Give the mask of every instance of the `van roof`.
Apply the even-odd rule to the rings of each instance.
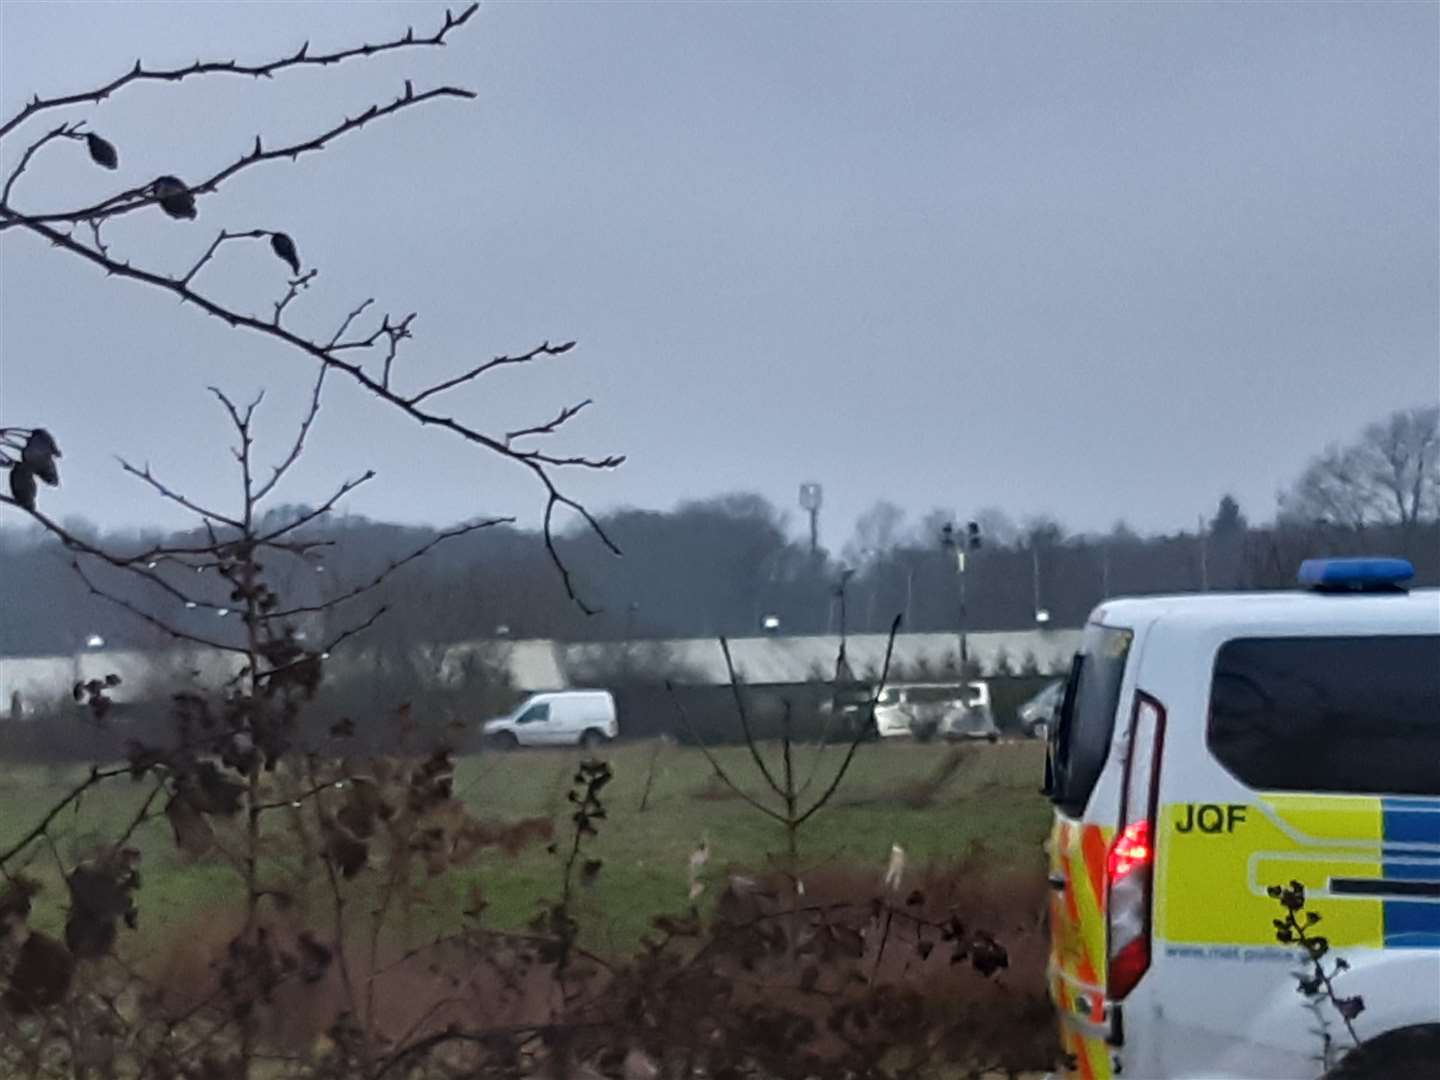
[[[1192,628],[1253,623],[1281,628],[1312,629],[1343,622],[1347,627],[1384,629],[1390,632],[1417,633],[1440,633],[1440,590],[1429,588],[1402,593],[1337,594],[1307,591],[1183,594],[1119,599],[1102,602],[1093,611],[1088,622],[1121,627],[1134,627],[1163,618],[1167,624],[1182,623]]]

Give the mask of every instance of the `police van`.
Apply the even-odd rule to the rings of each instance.
[[[1084,631],[1049,742],[1045,787],[1055,810],[1049,852],[1050,992],[1058,1013],[1066,1077],[1236,1080],[1440,1077],[1440,590],[1406,590],[1414,569],[1403,559],[1334,559],[1306,561],[1295,592],[1197,595],[1117,600],[1097,607]],[[1276,932],[1287,913],[1271,890],[1303,884],[1305,909],[1321,916],[1306,932],[1327,940],[1326,973],[1344,961],[1329,987],[1308,995],[1297,992],[1314,967]]]

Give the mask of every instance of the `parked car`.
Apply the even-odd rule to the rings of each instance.
[[[882,689],[875,707],[876,730],[881,737],[911,736],[920,739],[939,737],[954,739],[965,738],[987,738],[994,742],[1000,733],[994,721],[988,683],[977,681],[966,683],[893,684]]]
[[[1018,717],[1021,729],[1031,738],[1044,739],[1053,725],[1055,717],[1063,696],[1064,680],[1054,680],[1018,709]]]
[[[552,746],[572,746],[595,747],[618,736],[618,726],[615,703],[612,693],[602,690],[568,690],[531,695],[509,714],[486,722],[481,729],[488,744],[501,748]]]

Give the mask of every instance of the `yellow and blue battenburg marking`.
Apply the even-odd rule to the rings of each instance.
[[[1212,945],[1273,945],[1274,901],[1266,896],[1267,887],[1297,880],[1321,897],[1328,939],[1335,946],[1381,948],[1440,948],[1440,798],[1350,796],[1266,792],[1244,805],[1172,804],[1164,808],[1155,921],[1158,935],[1173,942]]]
[[[1383,865],[1379,892],[1383,899],[1384,943],[1386,948],[1440,948],[1440,798],[1383,798],[1382,803],[1383,827]]]

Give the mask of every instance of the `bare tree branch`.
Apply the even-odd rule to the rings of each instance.
[[[36,153],[47,144],[55,139],[78,137],[82,124],[63,124],[48,132],[28,147],[6,181],[3,189],[0,193],[0,208],[7,208],[13,187]]]
[[[189,570],[214,569],[219,563],[207,562],[189,562],[187,558],[203,558],[215,554],[215,544],[192,547],[158,545],[131,555],[118,555],[98,547],[78,537],[40,511],[27,509],[8,496],[0,495],[0,502],[28,514],[67,549],[92,557],[119,569],[123,569],[146,578],[185,602],[201,606],[210,606],[187,595],[160,579],[152,577],[144,571],[154,570],[163,562],[172,562]],[[330,545],[329,541],[311,541],[304,544],[266,544],[271,547],[294,554],[303,554],[306,549]]]
[[[311,663],[316,659],[325,660],[342,644],[373,626],[377,622],[389,611],[389,606],[382,605],[361,622],[350,627],[339,633],[320,649],[318,653],[309,653],[293,661],[261,671],[255,671],[252,676],[256,684],[288,673]]]
[[[78,560],[73,560],[70,565],[87,587],[91,595],[104,600],[121,608],[172,638],[230,653],[243,655],[247,652],[244,647],[221,643],[180,629],[148,612],[127,600],[106,591],[97,586],[85,572]]]
[[[142,469],[131,464],[123,458],[117,457],[117,461],[125,472],[141,480],[151,487],[157,494],[199,515],[203,518],[236,529],[242,528],[240,522],[224,514],[209,509],[172,490],[153,475],[148,465]]]
[[[228,179],[259,164],[288,158],[293,161],[301,155],[322,150],[337,138],[366,126],[374,121],[437,98],[474,99],[475,92],[447,85],[416,94],[407,81],[404,93],[386,106],[372,106],[354,118],[348,118],[324,132],[306,141],[266,150],[258,136],[250,152],[198,183],[184,187],[183,192],[193,195],[213,193]],[[9,207],[0,207],[0,232],[18,226],[106,220],[142,209],[158,202],[162,198],[152,183],[141,187],[128,189],[90,206],[81,209],[35,214],[22,214]],[[165,194],[167,198],[182,193],[173,191]]]
[[[297,460],[303,451],[306,438],[320,408],[324,381],[329,370],[328,366],[320,366],[307,411],[301,423],[295,440],[286,456],[278,466],[273,467],[272,476],[255,491],[255,498],[258,502],[266,498]]]
[[[314,613],[330,609],[371,592],[380,586],[395,572],[404,566],[421,558],[443,542],[482,529],[505,524],[513,524],[515,519],[511,517],[497,517],[467,524],[443,531],[421,546],[399,559],[392,561],[371,580],[320,604],[296,607],[264,614],[264,618],[274,620],[294,617],[301,614]]]
[[[552,345],[547,341],[524,355],[496,357],[454,376],[410,392],[400,392],[391,381],[399,345],[411,336],[414,313],[395,323],[388,315],[372,334],[346,341],[348,330],[372,302],[367,300],[353,310],[328,342],[307,339],[280,324],[286,307],[314,279],[315,271],[293,278],[268,319],[237,312],[191,287],[222,244],[232,239],[276,237],[272,230],[254,229],[234,234],[224,229],[181,278],[154,272],[113,257],[99,234],[104,221],[177,196],[207,194],[238,173],[261,163],[318,151],[341,136],[415,105],[441,97],[474,98],[472,91],[445,85],[418,94],[407,79],[401,94],[387,105],[374,105],[310,138],[281,147],[266,149],[258,135],[251,150],[198,183],[160,186],[155,182],[117,193],[90,206],[51,213],[22,213],[0,200],[0,231],[20,226],[111,274],[160,288],[235,327],[243,327],[307,353],[327,368],[333,367],[422,426],[435,426],[529,468],[545,488],[544,537],[547,554],[561,575],[566,592],[587,614],[595,611],[578,596],[574,579],[559,553],[553,532],[556,508],[573,509],[608,550],[618,555],[619,549],[587,508],[560,490],[550,472],[555,468],[613,469],[624,463],[624,456],[559,456],[540,449],[512,450],[509,444],[518,438],[551,434],[589,405],[589,401],[563,409],[553,421],[495,437],[422,407],[431,399],[499,367],[567,353],[575,342]],[[312,57],[304,47],[292,57],[250,67],[226,60],[167,70],[147,70],[138,61],[134,70],[95,90],[49,99],[35,98],[0,128],[1,138],[38,111],[104,99],[130,82],[145,80],[175,81],[204,74],[241,74],[264,78],[290,66],[331,64],[352,57],[421,44],[441,45],[449,31],[469,20],[477,7],[470,5],[457,18],[448,13],[444,25],[429,38],[416,39],[412,30],[396,40]],[[366,351],[385,344],[378,375],[340,355],[351,350]],[[20,168],[46,143],[62,137],[81,138],[79,124],[60,126],[28,149]],[[267,495],[292,463],[313,419],[313,405],[291,455],[261,488]],[[81,243],[71,231],[53,226],[63,223],[88,224],[94,239],[94,247]],[[206,519],[237,527],[234,519],[207,513],[197,505],[180,501]],[[156,487],[147,469],[131,471]],[[187,554],[177,550],[145,553],[152,556]],[[275,544],[283,532],[260,539]]]
[[[407,398],[407,404],[414,406],[431,397],[478,378],[499,367],[528,363],[542,356],[552,356],[561,355],[571,350],[575,344],[574,340],[553,347],[547,341],[526,353],[513,356],[503,355],[481,364],[460,375],[431,386]]]
[[[44,815],[41,820],[4,851],[0,851],[0,867],[4,867],[7,863],[47,831],[53,820],[70,805],[82,797],[85,792],[105,780],[128,774],[130,770],[129,766],[101,770],[99,767],[92,767],[86,780],[73,789]]]
[[[308,288],[310,284],[319,274],[318,269],[312,268],[289,282],[286,294],[274,304],[274,315],[272,321],[274,325],[278,326],[287,307],[301,292]]]
[[[529,468],[548,492],[544,521],[545,550],[560,573],[568,595],[589,615],[596,612],[580,598],[570,572],[554,544],[553,519],[557,506],[574,510],[608,550],[619,556],[620,550],[588,509],[559,490],[548,470],[553,467],[578,467],[600,471],[614,469],[625,462],[623,454],[597,459],[556,456],[534,451],[516,451],[505,445],[504,440],[478,431],[452,418],[421,409],[416,402],[370,375],[361,364],[342,359],[335,354],[345,343],[329,345],[311,341],[283,327],[232,310],[194,290],[180,280],[121,263],[95,252],[48,225],[24,220],[26,227],[55,245],[80,256],[111,273],[170,292],[235,327],[242,327],[287,344],[346,375],[361,387],[424,426],[440,428]],[[536,355],[559,348],[543,346],[534,351]]]
[[[667,679],[666,686],[683,724],[688,728],[697,745],[701,750],[715,774],[728,788],[754,808],[777,822],[784,824],[786,820],[784,815],[760,802],[746,791],[727,773],[691,721],[675,690],[673,683]]]
[[[294,54],[286,58],[262,64],[245,65],[230,61],[197,62],[189,66],[171,69],[146,69],[138,59],[132,70],[95,89],[47,99],[36,96],[17,113],[0,125],[0,139],[32,116],[42,111],[90,102],[99,102],[131,83],[146,81],[178,82],[191,77],[212,74],[225,74],[269,78],[286,69],[303,66],[326,66],[356,57],[366,57],[406,48],[422,46],[443,46],[450,31],[466,23],[477,11],[479,3],[471,3],[456,17],[447,10],[444,24],[430,37],[416,38],[412,26],[403,37],[377,44],[366,44],[329,53],[310,55],[307,42]]]
[[[727,638],[721,636],[720,645],[725,660],[729,682],[739,717],[746,744],[760,773],[770,787],[777,795],[784,796],[784,790],[777,781],[761,754],[750,725],[748,712],[740,686]]]
[[[335,350],[347,347],[339,344],[344,335],[352,324],[368,307],[374,303],[374,297],[365,300],[348,314],[327,345],[327,350]]]
[[[572,406],[565,406],[555,418],[549,422],[513,431],[507,432],[505,438],[507,445],[517,439],[528,436],[536,436],[553,434],[571,419],[593,403],[593,399],[586,399]]]
[[[845,756],[827,788],[813,804],[798,818],[797,825],[802,824],[825,806],[834,795],[846,775],[859,747],[868,735],[869,729],[874,722],[874,710],[889,674],[893,656],[894,643],[903,618],[897,615],[893,621],[889,634],[884,660],[879,677],[874,686],[867,712],[866,720],[859,725]]]
[[[374,470],[368,470],[361,476],[345,481],[326,501],[291,520],[272,531],[256,538],[256,544],[271,545],[280,538],[327,514],[348,494],[376,476]]]
[[[190,283],[202,267],[212,259],[221,245],[228,241],[240,239],[260,239],[274,236],[273,230],[255,229],[242,232],[229,232],[222,229],[216,238],[206,251],[180,280],[186,284]]]

